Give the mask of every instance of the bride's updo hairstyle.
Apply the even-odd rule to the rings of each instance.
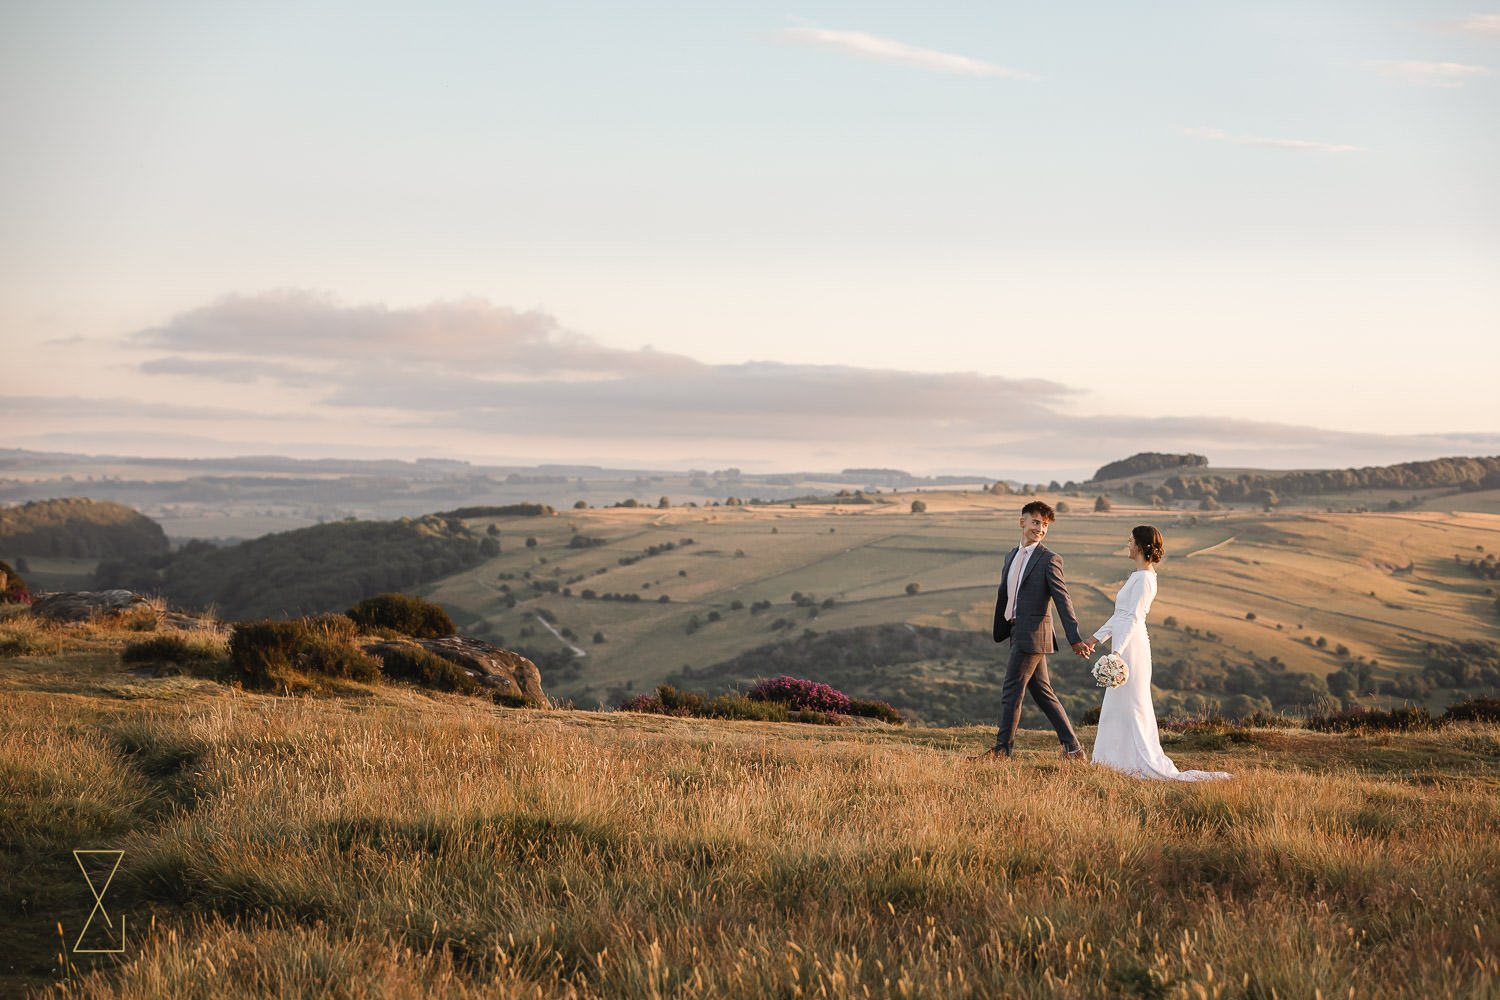
[[[1153,526],[1147,525],[1142,525],[1134,528],[1132,532],[1133,539],[1148,563],[1156,564],[1160,562],[1164,554],[1164,542],[1163,537],[1159,530]]]

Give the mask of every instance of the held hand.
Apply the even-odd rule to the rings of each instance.
[[[1073,651],[1081,657],[1086,659],[1092,655],[1095,647],[1094,643],[1087,641],[1082,641],[1072,644]]]

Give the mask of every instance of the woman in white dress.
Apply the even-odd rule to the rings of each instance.
[[[1123,685],[1105,690],[1092,758],[1094,762],[1138,777],[1165,780],[1197,781],[1231,778],[1228,772],[1180,771],[1162,749],[1150,691],[1152,664],[1146,618],[1157,591],[1157,575],[1154,568],[1165,552],[1161,533],[1150,525],[1134,527],[1129,540],[1129,554],[1137,567],[1117,595],[1114,614],[1094,635],[1097,640],[1110,639],[1112,650],[1127,663],[1128,675]]]

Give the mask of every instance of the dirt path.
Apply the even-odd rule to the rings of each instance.
[[[1236,541],[1237,536],[1232,536],[1224,541],[1215,544],[1186,554],[1184,558],[1191,558],[1216,551],[1225,547]]]
[[[534,614],[533,617],[539,622],[561,642],[571,650],[576,658],[585,658],[587,654],[585,650],[573,644],[568,640],[562,636],[560,632],[551,623],[541,616]]]

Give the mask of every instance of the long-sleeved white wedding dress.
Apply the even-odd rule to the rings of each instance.
[[[1155,570],[1138,570],[1131,575],[1117,595],[1114,614],[1094,635],[1098,640],[1110,639],[1111,647],[1128,665],[1128,678],[1122,685],[1105,690],[1093,753],[1093,762],[1140,777],[1165,780],[1198,781],[1231,778],[1228,772],[1180,771],[1161,748],[1158,726],[1151,698],[1151,652],[1145,619],[1158,589]]]

